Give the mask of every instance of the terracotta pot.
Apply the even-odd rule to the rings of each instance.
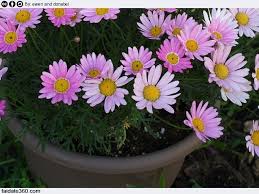
[[[28,165],[33,175],[40,178],[50,187],[127,187],[127,185],[132,185],[142,187],[159,187],[159,180],[162,172],[166,182],[166,186],[170,187],[174,181],[184,161],[186,155],[187,155],[200,145],[200,141],[196,137],[194,133],[183,140],[165,149],[141,156],[131,157],[123,157],[119,158],[107,157],[91,156],[84,154],[68,152],[50,144],[46,144],[43,151],[39,145],[39,140],[34,134],[26,133],[21,139],[25,149],[25,153]],[[16,137],[21,131],[21,123],[16,119],[12,119],[9,123],[9,127]]]

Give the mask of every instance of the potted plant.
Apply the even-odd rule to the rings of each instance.
[[[247,79],[248,71],[243,54],[233,54],[239,41],[247,41],[248,37],[253,37],[255,28],[247,33],[246,18],[258,17],[257,9],[249,9],[245,11],[237,9],[213,9],[203,13],[201,9],[192,10],[188,9],[110,9],[106,8],[86,9],[25,9],[0,9],[0,36],[1,42],[0,46],[1,58],[5,59],[8,72],[1,82],[4,98],[8,100],[8,127],[23,142],[27,160],[32,174],[39,177],[50,187],[125,187],[129,185],[145,187],[158,187],[162,179],[165,187],[169,187],[176,177],[186,156],[198,147],[203,142],[223,136],[223,123],[219,113],[222,107],[241,105],[246,102],[252,89],[251,82]],[[253,127],[251,134],[247,139],[249,150],[254,154],[258,154],[258,142],[257,129]],[[1,109],[3,114],[6,108],[4,104]],[[257,84],[257,68],[254,77]]]

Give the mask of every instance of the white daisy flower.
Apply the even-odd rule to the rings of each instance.
[[[219,45],[217,49],[213,53],[211,58],[205,57],[204,60],[204,64],[206,68],[210,71],[209,80],[208,78],[209,83],[213,82],[213,81],[217,83],[219,86],[224,88],[228,90],[238,91],[242,91],[242,85],[248,83],[248,80],[244,77],[249,74],[249,69],[247,68],[243,68],[247,62],[246,60],[245,62],[245,57],[240,53],[236,54],[228,59],[232,47],[228,46]]]
[[[246,103],[250,96],[248,95],[250,94],[246,93],[252,90],[251,84],[249,81],[247,84],[243,84],[239,86],[243,89],[240,91],[234,91],[233,89],[229,89],[221,88],[221,96],[224,101],[227,101],[228,99],[233,103],[239,106],[242,106],[242,103]]]
[[[136,104],[137,108],[141,110],[146,108],[149,113],[153,113],[153,108],[158,109],[163,109],[170,113],[174,114],[174,110],[171,106],[176,103],[176,98],[181,94],[176,92],[180,91],[180,87],[177,87],[180,81],[171,81],[174,79],[174,75],[169,72],[165,73],[161,79],[162,69],[162,65],[157,66],[152,66],[149,72],[145,70],[141,73],[138,73],[135,79],[134,86],[134,93],[135,95],[131,97],[137,102]]]
[[[247,8],[236,8],[234,9],[230,9],[231,14],[232,12],[232,17],[236,20],[239,26],[239,35],[240,37],[244,35],[248,37],[253,37],[255,36],[255,32],[259,32],[259,9]]]

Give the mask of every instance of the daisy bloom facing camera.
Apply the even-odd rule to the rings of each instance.
[[[166,39],[160,47],[158,51],[156,52],[159,59],[163,61],[164,61],[164,67],[166,67],[170,73],[174,72],[178,72],[183,73],[184,69],[188,69],[193,67],[191,63],[190,58],[185,56],[185,51],[180,41],[176,38],[172,38],[171,40]]]
[[[86,79],[96,79],[100,78],[105,75],[112,64],[111,60],[108,60],[108,62],[104,56],[105,55],[99,54],[97,55],[93,52],[92,54],[82,55],[82,57],[80,60],[80,64],[78,67],[85,78]]]
[[[40,94],[38,98],[43,99],[41,98],[51,99],[51,103],[54,104],[62,101],[62,102],[66,104],[71,105],[73,101],[77,101],[79,97],[75,94],[81,91],[80,87],[83,80],[83,76],[81,76],[80,72],[76,67],[75,65],[71,66],[68,70],[67,64],[63,60],[59,60],[59,62],[54,61],[52,65],[49,65],[49,72],[43,72],[41,78],[43,87],[39,92]]]
[[[197,105],[195,101],[193,101],[191,107],[190,112],[186,112],[186,116],[187,118],[188,119],[184,120],[184,124],[188,126],[194,130],[197,136],[201,141],[205,142],[208,140],[212,139],[216,139],[223,135],[222,131],[224,128],[220,126],[221,118],[218,117],[218,110],[213,107],[208,107],[208,102],[205,103],[204,104],[202,100],[197,107]]]
[[[236,40],[239,38],[238,35],[238,26],[237,22],[233,19],[230,12],[226,9],[217,9],[213,8],[212,11],[207,13],[205,10],[203,13],[206,27],[205,28],[211,33],[211,37],[219,43],[228,46],[233,46],[237,44]]]
[[[101,79],[88,79],[84,81],[82,85],[83,89],[82,90],[86,92],[83,96],[84,99],[86,99],[88,104],[92,107],[96,106],[104,101],[104,109],[106,113],[112,112],[114,111],[116,106],[118,107],[121,105],[126,105],[127,103],[124,98],[125,96],[129,94],[128,90],[120,87],[125,85],[133,79],[126,76],[121,76],[123,70],[123,66],[118,67],[114,72],[114,68],[112,62],[110,65],[109,71],[104,75],[103,75]]]
[[[171,17],[169,14],[165,19],[165,13],[163,12],[159,13],[155,11],[151,12],[152,11],[148,11],[147,15],[143,14],[140,17],[141,24],[139,21],[137,24],[139,28],[139,29],[143,35],[144,36],[150,39],[159,40],[164,33],[165,33],[166,27],[171,18]]]
[[[131,48],[130,46],[128,49],[128,53],[122,53],[124,60],[121,60],[122,65],[123,63],[125,74],[127,75],[131,75],[131,74],[135,75],[140,72],[141,72],[145,69],[148,69],[155,64],[156,59],[154,58],[152,58],[152,53],[148,48],[144,48],[142,45],[139,50],[135,47]]]
[[[247,37],[251,37],[251,38],[255,37],[255,33],[258,32],[259,32],[259,9],[255,8],[234,8],[229,11],[232,13],[232,17],[237,21],[239,28],[239,35],[241,38],[244,34]]]
[[[209,83],[213,82],[213,81],[217,83],[219,86],[224,88],[228,90],[241,91],[243,86],[248,85],[249,81],[245,78],[249,73],[249,69],[244,67],[247,62],[246,60],[245,62],[245,57],[240,53],[236,54],[233,56],[229,58],[229,56],[232,48],[233,47],[220,45],[215,51],[212,55],[212,57],[211,58],[205,57],[204,60],[204,64],[206,68],[210,71],[209,80],[208,78]]]
[[[184,30],[182,32],[181,30],[180,36],[178,35],[179,40],[181,41],[185,49],[185,54],[192,59],[196,58],[197,59],[201,61],[203,61],[203,56],[207,55],[213,51],[214,51],[214,47],[213,47],[216,41],[214,40],[210,40],[210,34],[207,30],[203,30],[203,26],[201,24],[199,25],[194,26],[196,27],[185,26]]]
[[[41,14],[43,10],[44,9],[37,8],[33,9],[29,8],[6,8],[4,9],[0,9],[0,16],[7,19],[8,20],[13,24],[16,25],[20,25],[20,28],[27,28],[27,27],[31,28],[35,28],[38,23],[39,25],[40,21],[39,19],[43,16]]]
[[[169,72],[165,73],[161,79],[162,71],[162,65],[157,66],[153,66],[148,74],[145,69],[142,73],[138,73],[135,79],[134,84],[134,94],[136,94],[131,97],[137,102],[136,104],[137,108],[141,110],[146,108],[149,113],[153,113],[153,109],[163,109],[170,113],[174,114],[174,110],[171,106],[176,103],[176,98],[181,94],[179,93],[180,87],[176,87],[179,85],[179,81],[173,81],[174,75]]]
[[[7,23],[6,23],[1,20],[0,21],[0,52],[5,53],[3,54],[9,53],[16,52],[19,47],[22,47],[23,44],[27,42],[25,33],[24,29],[21,29],[18,25],[17,29],[16,26],[12,24],[7,20]]]

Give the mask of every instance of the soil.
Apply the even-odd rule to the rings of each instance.
[[[127,130],[127,138],[123,146],[118,150],[115,144],[112,151],[110,156],[117,157],[134,156],[143,155],[164,149],[180,141],[189,135],[192,131],[191,129],[189,130],[176,129],[163,122],[159,121],[157,123],[150,127],[154,130],[152,132],[144,130],[144,127],[139,129],[131,129],[131,128]],[[162,112],[163,113],[158,116],[169,122],[170,118],[166,112]],[[180,119],[174,119],[177,120],[183,120],[184,113],[179,111],[175,117],[183,117]],[[179,126],[183,126],[183,124],[175,123],[175,125]],[[98,155],[103,155],[100,153],[95,153]]]
[[[111,156],[116,156],[114,157],[123,156],[133,156],[142,155],[166,148],[174,144],[183,139],[189,134],[186,132],[182,132],[179,130],[169,128],[166,125],[161,127],[157,130],[155,132],[153,135],[141,129],[135,129],[129,130],[127,134],[127,138],[125,143],[120,150],[116,150],[115,148]],[[152,136],[154,135],[158,136],[156,137]]]

